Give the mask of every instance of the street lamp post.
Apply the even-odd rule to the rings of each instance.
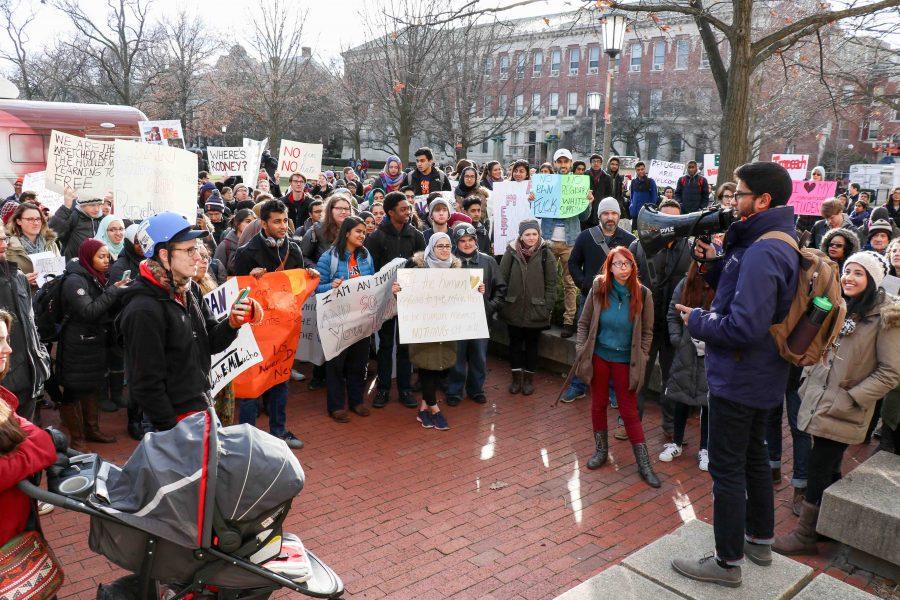
[[[591,114],[592,121],[590,153],[594,153],[597,151],[596,146],[596,133],[597,115],[600,105],[600,94],[597,92],[592,92],[587,95],[588,107]]]
[[[627,25],[626,16],[619,14],[604,17],[602,32],[603,36],[604,50],[608,57],[608,62],[604,118],[603,157],[608,160],[611,153],[611,101],[613,82],[615,71],[615,58],[622,50],[624,42],[624,36]]]
[[[227,126],[222,124],[221,128],[222,136],[222,146],[227,146],[225,137],[226,135],[227,130]]]

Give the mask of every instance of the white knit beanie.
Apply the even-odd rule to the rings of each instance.
[[[621,210],[618,202],[615,198],[611,197],[606,197],[598,204],[597,213],[598,219],[602,213],[610,211],[617,213],[621,216]]]
[[[874,251],[863,251],[852,254],[845,262],[845,266],[850,263],[856,263],[865,269],[873,280],[876,288],[880,287],[884,279],[889,272],[890,266],[886,258]]]

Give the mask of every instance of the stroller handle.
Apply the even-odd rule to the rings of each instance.
[[[48,491],[34,484],[28,480],[18,482],[17,487],[28,496],[36,500],[44,502],[56,506],[94,516],[102,516],[102,514],[89,507],[83,503],[63,495]]]

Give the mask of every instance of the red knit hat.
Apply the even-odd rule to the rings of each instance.
[[[19,207],[20,203],[12,200],[5,203],[0,211],[0,218],[2,218],[4,225],[7,224],[17,208]]]
[[[471,218],[464,213],[460,212],[454,212],[450,217],[447,224],[448,228],[452,229],[455,224],[461,222],[472,224],[473,222]]]

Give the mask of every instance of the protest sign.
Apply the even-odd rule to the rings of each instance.
[[[284,175],[288,176],[292,173],[299,172],[309,179],[316,179],[321,172],[323,145],[297,142],[289,140],[281,140],[278,171]]]
[[[415,268],[397,270],[397,279],[402,288],[397,300],[397,307],[399,327],[399,341],[402,344],[489,338],[483,295],[476,289],[482,281],[482,269],[467,269]]]
[[[379,330],[384,322],[396,315],[396,304],[392,289],[398,269],[406,263],[406,259],[396,258],[373,275],[345,280],[339,287],[316,295],[318,330],[325,359],[330,360],[358,341],[368,337]]]
[[[900,295],[900,277],[895,276],[891,275],[886,275],[880,287],[889,293],[895,296]]]
[[[510,242],[515,240],[518,236],[518,227],[520,222],[532,217],[530,204],[528,198],[530,181],[515,182],[511,181],[503,181],[494,184],[490,202],[492,211],[493,241],[496,254],[502,254]]]
[[[795,215],[811,215],[820,216],[820,208],[824,200],[834,197],[836,190],[837,182],[833,181],[793,181],[793,191],[790,199],[788,205],[793,206]]]
[[[113,189],[114,165],[114,143],[89,139],[54,130],[51,132],[45,174],[45,185],[49,190],[62,194],[66,185],[72,187],[78,195],[100,198]]]
[[[720,154],[704,154],[703,165],[703,175],[707,180],[710,186],[713,186],[717,185],[717,178],[719,170],[719,166]]]
[[[677,184],[678,180],[684,173],[685,169],[685,165],[681,163],[656,160],[651,160],[648,172],[648,176],[654,180],[661,191],[664,187],[669,186],[674,188]]]
[[[262,355],[253,333],[251,326],[245,324],[239,330],[236,338],[227,349],[212,356],[210,375],[213,396],[217,394],[236,377],[251,367],[263,361]],[[205,295],[204,299],[213,316],[218,320],[226,318],[239,293],[237,278],[232,278],[222,285]]]
[[[185,150],[158,145],[136,143],[131,141],[116,139],[115,144],[115,213],[126,219],[141,220],[163,211],[171,211],[181,214],[192,223],[196,220],[197,200],[197,155]]]
[[[242,145],[246,149],[247,157],[247,167],[245,171],[239,174],[242,178],[242,182],[255,186],[257,179],[262,155],[266,148],[268,143],[268,138],[264,138],[261,142],[247,138],[243,138]]]
[[[46,188],[46,171],[39,171],[32,173],[26,174],[23,179],[23,183],[22,190],[34,192],[37,196],[38,202],[49,209],[50,213],[54,214],[58,208],[64,204],[64,199],[63,195]]]
[[[234,175],[241,175],[249,170],[248,151],[247,147],[207,147],[209,170],[210,176],[219,176],[228,177]]]
[[[300,338],[295,356],[297,360],[310,363],[317,365],[322,365],[325,361],[317,325],[317,319],[316,296],[311,294],[304,303],[302,309],[302,324]]]
[[[46,282],[53,278],[62,274],[66,265],[66,260],[64,256],[60,256],[50,252],[40,252],[29,255],[31,261],[35,272],[37,276],[36,282],[38,287],[42,287]]]
[[[586,175],[537,174],[532,177],[532,190],[536,197],[532,205],[532,211],[535,217],[567,218],[580,215],[588,205],[587,194],[590,189],[590,178]]]
[[[787,169],[792,180],[797,181],[801,181],[805,179],[809,160],[809,155],[793,154],[772,154],[772,162],[775,162]]]
[[[234,277],[239,289],[251,287],[250,297],[260,302],[265,312],[262,322],[251,328],[262,355],[262,361],[252,366],[233,380],[234,395],[239,398],[255,398],[273,386],[289,379],[302,327],[302,306],[308,297],[313,293],[319,278],[312,278],[305,269],[293,269],[267,273],[259,279],[249,276]]]
[[[158,120],[156,121],[140,121],[138,124],[142,141],[147,143],[180,148],[185,149],[184,136],[180,120]]]

